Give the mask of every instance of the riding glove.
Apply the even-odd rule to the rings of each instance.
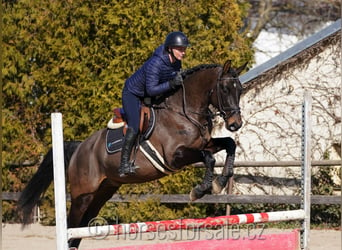
[[[177,72],[176,77],[175,75],[174,79],[170,80],[169,82],[171,89],[175,89],[179,86],[181,86],[183,82],[183,78],[181,72]]]

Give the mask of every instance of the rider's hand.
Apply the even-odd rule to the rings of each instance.
[[[179,86],[181,86],[183,82],[183,78],[181,72],[177,72],[177,73],[174,79],[170,80],[169,83],[171,88],[174,89],[175,89]]]

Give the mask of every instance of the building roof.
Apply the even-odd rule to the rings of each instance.
[[[260,81],[268,80],[273,77],[277,74],[294,66],[298,67],[298,62],[303,63],[309,60],[323,50],[326,46],[337,42],[341,40],[341,37],[339,32],[341,29],[341,18],[327,27],[298,43],[292,47],[267,61],[253,68],[246,73],[240,76],[240,80],[246,90],[251,88]]]

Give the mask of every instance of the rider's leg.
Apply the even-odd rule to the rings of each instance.
[[[125,139],[124,137],[124,142],[121,153],[121,162],[120,166],[119,171],[120,176],[124,176],[128,174],[134,174],[135,172],[135,167],[131,165],[130,160],[130,156],[136,140],[138,133],[135,132],[133,128],[129,127],[126,132]]]
[[[136,139],[139,132],[140,110],[140,99],[136,96],[130,92],[125,87],[122,94],[122,101],[123,107],[125,114],[128,128],[127,129],[121,154],[121,162],[120,166],[119,171],[120,176],[124,176],[128,174],[135,174],[135,167],[130,162],[130,156],[133,148],[135,144]]]

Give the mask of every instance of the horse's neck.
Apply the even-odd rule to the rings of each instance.
[[[210,93],[214,88],[216,85],[217,78],[216,74],[209,74],[204,71],[196,75],[187,82],[185,84],[185,97],[188,106],[195,110],[202,110],[209,107],[209,97]]]
[[[211,91],[215,88],[217,80],[217,68],[210,68],[195,72],[187,77],[184,81],[184,88],[179,88],[177,92],[167,98],[166,101],[167,106],[175,108],[182,111],[184,107],[185,108],[195,112],[202,112],[209,107],[209,96]]]

